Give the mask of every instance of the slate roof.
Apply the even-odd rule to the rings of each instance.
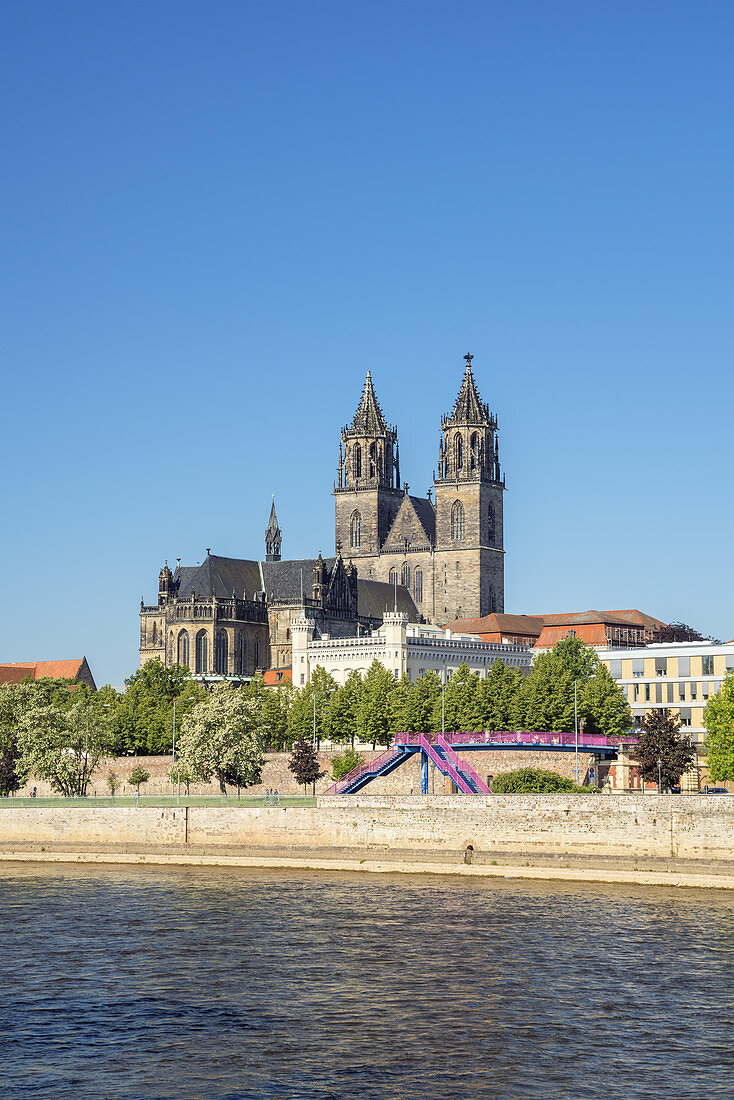
[[[411,495],[410,498],[417,515],[432,544],[435,540],[435,510],[431,501],[426,498],[420,498]]]
[[[387,582],[357,579],[358,597],[358,612],[360,616],[367,616],[381,620],[386,611],[394,611],[396,586]],[[409,621],[418,622],[420,617],[409,591],[405,586],[397,585],[397,605],[398,611],[408,615]]]
[[[452,414],[448,421],[449,424],[463,423],[478,424],[484,425],[489,423],[489,414],[488,407],[481,402],[472,373],[470,362],[467,362],[464,378]]]
[[[201,565],[192,567],[177,567],[174,577],[178,584],[178,598],[189,598],[194,591],[197,596],[205,597],[230,598],[234,594],[239,599],[245,598],[252,599],[255,593],[263,591],[263,584],[260,562],[256,561],[208,555]]]
[[[300,598],[301,588],[301,570],[303,578],[303,591],[305,596],[311,598],[313,586],[313,571],[318,559],[296,559],[276,562],[261,562],[261,567],[263,578],[263,588],[268,599],[272,598],[277,599]],[[332,572],[336,559],[332,557],[323,559],[329,576]]]
[[[376,396],[372,381],[371,374],[368,370],[360,403],[357,409],[350,430],[367,435],[378,435],[387,433],[389,429]]]

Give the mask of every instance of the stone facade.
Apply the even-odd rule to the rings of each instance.
[[[214,556],[208,548],[204,562],[171,570],[166,562],[160,572],[157,604],[140,604],[140,664],[156,658],[165,665],[182,664],[206,682],[221,678],[246,679],[267,668],[286,669],[292,665],[291,620],[304,615],[314,622],[315,635],[346,639],[380,626],[384,613],[396,607],[413,621],[440,623],[504,610],[503,479],[500,471],[496,418],[479,399],[471,369],[471,356],[466,356],[466,372],[452,413],[441,419],[438,468],[427,498],[411,496],[407,483],[401,486],[397,429],[386,422],[376,397],[369,372],[353,423],[342,428],[337,482],[334,487],[336,555],[330,559],[281,560],[282,534],[273,502],[265,535],[264,561]]]
[[[500,468],[496,418],[480,400],[471,370],[471,356],[466,356],[467,364],[462,385],[452,413],[441,419],[438,465],[433,488],[427,498],[411,496],[407,483],[400,487],[397,429],[388,425],[377,400],[370,373],[352,424],[342,429],[337,480],[334,487],[336,546],[347,549],[363,576],[407,586],[419,611],[427,621],[443,623],[456,619],[476,617],[504,610],[503,496],[506,487]]]

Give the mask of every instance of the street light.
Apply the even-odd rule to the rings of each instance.
[[[313,732],[312,747],[316,749],[316,699],[320,696],[328,696],[333,693],[333,689],[329,689],[327,690],[313,693]]]
[[[592,677],[586,676],[574,679],[574,716],[575,738],[575,773],[577,786],[579,783],[579,762],[578,758],[579,746],[579,731],[578,720],[577,697],[577,683],[586,681]]]
[[[173,732],[172,755],[171,783],[172,785],[172,797],[175,797],[175,782],[174,773],[176,757],[175,741],[176,731],[176,707],[177,697],[173,697]]]

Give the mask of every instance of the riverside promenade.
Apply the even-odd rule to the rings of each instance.
[[[5,806],[0,809],[0,861],[182,864],[523,878],[734,888],[734,796],[586,796],[557,794],[490,796],[320,796],[315,806],[103,806]]]

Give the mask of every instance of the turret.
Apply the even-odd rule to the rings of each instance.
[[[266,550],[266,561],[281,561],[281,551],[282,533],[279,527],[275,508],[274,497],[273,497],[269,521],[265,534]]]
[[[158,602],[159,606],[163,606],[169,602],[173,594],[173,576],[169,568],[166,560],[159,574],[159,591]]]

